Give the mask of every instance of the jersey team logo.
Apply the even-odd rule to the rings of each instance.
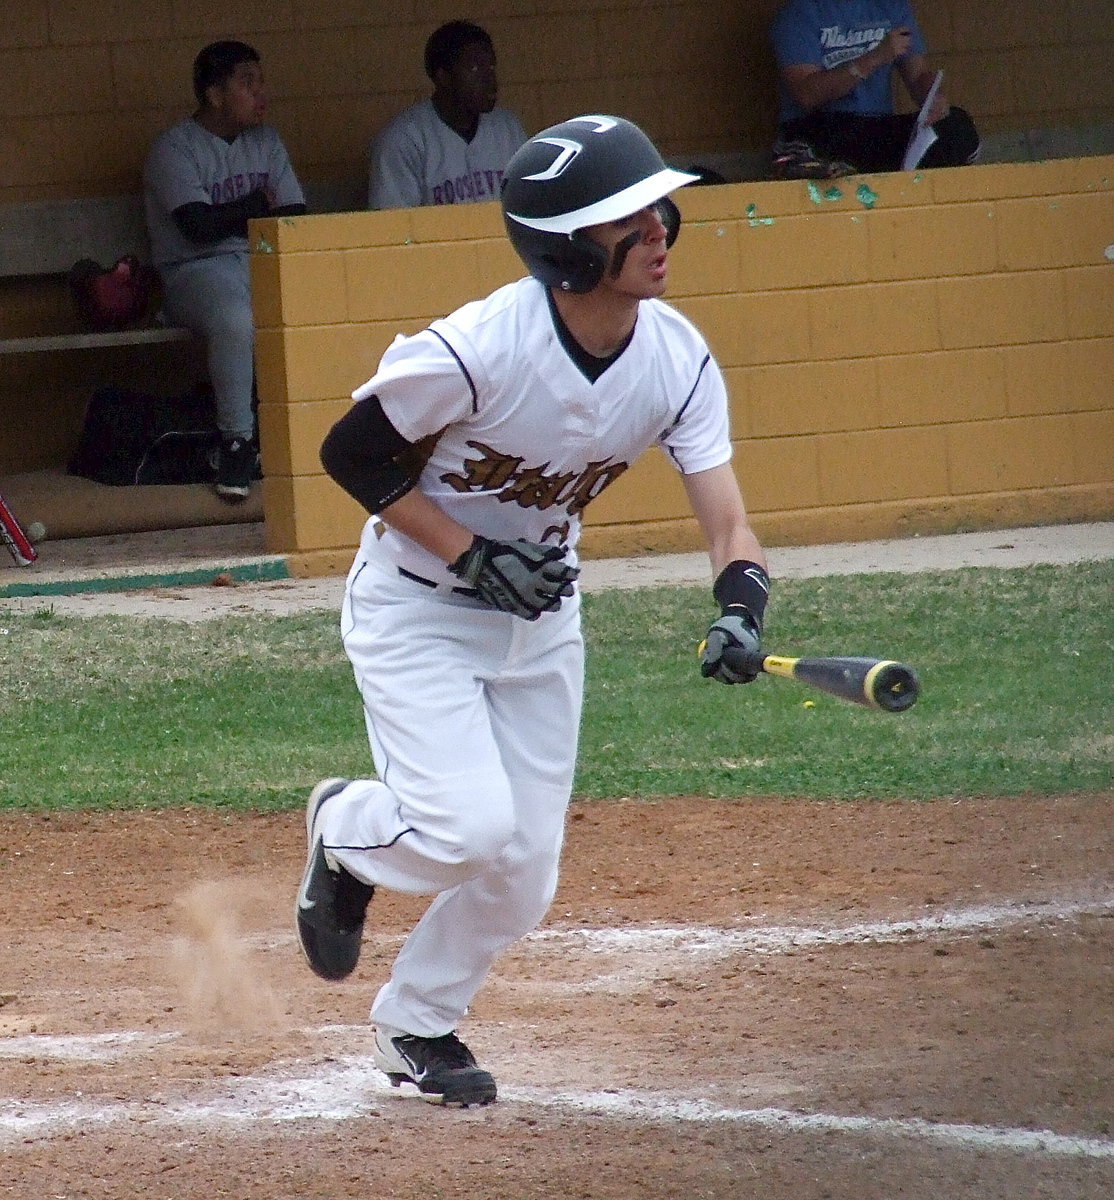
[[[466,444],[480,454],[479,458],[465,460],[459,473],[444,473],[439,479],[458,492],[494,492],[499,502],[516,504],[522,508],[532,508],[544,511],[561,505],[570,516],[576,515],[629,467],[627,462],[607,459],[589,463],[579,472],[552,472],[549,463],[528,467],[522,457],[505,454],[482,442],[470,440]]]

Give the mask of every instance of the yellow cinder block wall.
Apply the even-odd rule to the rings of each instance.
[[[771,182],[684,189],[677,196],[685,224],[671,257],[669,299],[702,328],[729,381],[737,471],[757,528],[769,545],[818,542],[1114,516],[1114,156],[861,177],[827,183]],[[366,514],[321,472],[319,442],[391,340],[522,274],[494,204],[457,211],[422,209],[253,222],[253,284],[259,322],[258,354],[268,542],[298,573],[320,574],[346,569]],[[589,555],[692,549],[700,542],[674,471],[653,449],[587,509],[583,550]]]
[[[501,101],[519,114],[528,133],[582,111],[618,111],[646,125],[667,151],[728,150],[768,141],[772,127],[774,66],[766,32],[779,0],[611,0],[534,0],[527,4],[480,0],[468,4],[322,3],[317,0],[152,3],[124,0],[106,20],[106,5],[54,0],[10,0],[0,32],[0,66],[13,86],[4,118],[5,161],[0,176],[0,202],[59,195],[136,191],[144,152],[155,132],[192,110],[191,64],[201,46],[220,37],[247,40],[262,54],[270,101],[269,119],[280,129],[299,173],[310,180],[364,177],[369,140],[402,108],[430,93],[422,53],[429,34],[443,21],[465,16],[489,29],[499,55]],[[1114,36],[1066,27],[1057,30],[1056,42],[1071,47]],[[953,53],[950,29],[935,34],[940,56]]]
[[[0,70],[11,86],[0,128],[0,203],[139,192],[143,159],[155,134],[192,110],[191,64],[200,47],[216,38],[243,38],[261,51],[268,86],[270,119],[279,130],[306,184],[361,189],[369,141],[399,110],[430,92],[421,62],[425,39],[440,22],[465,15],[488,28],[498,51],[502,102],[517,112],[529,133],[579,112],[616,112],[640,123],[665,153],[687,162],[744,154],[764,164],[774,132],[777,75],[767,32],[780,0],[535,0],[527,4],[474,0],[463,13],[455,3],[322,3],[312,0],[145,3],[128,0],[112,5],[56,0],[9,0],[0,23]],[[1041,0],[913,0],[934,64],[945,69],[950,97],[970,110],[984,134],[1070,127],[1083,129],[1114,121],[1110,68],[1114,53],[1111,0],[1075,0],[1059,7]],[[199,369],[177,349],[133,347],[96,360],[87,355],[31,355],[0,361],[0,472],[38,469],[63,464],[77,443],[85,401],[97,383],[116,383],[172,395],[188,389]],[[0,282],[0,331],[4,337],[71,331],[79,327],[61,277]],[[833,230],[832,241],[815,249],[814,270],[852,272],[857,228]],[[764,318],[775,320],[775,308],[763,304]]]
[[[138,191],[143,157],[154,134],[192,109],[191,64],[200,47],[217,38],[246,39],[262,54],[270,98],[269,119],[280,129],[300,176],[309,180],[360,179],[365,173],[368,141],[400,109],[430,92],[421,57],[427,35],[443,21],[465,15],[489,29],[499,56],[501,101],[519,113],[528,132],[585,111],[619,112],[643,125],[667,155],[766,149],[772,136],[776,111],[775,67],[768,29],[781,0],[535,0],[476,0],[463,7],[445,3],[322,3],[312,0],[146,3],[124,0],[114,5],[55,0],[9,0],[0,29],[0,69],[12,82],[0,131],[0,203],[47,197]],[[1083,125],[1114,120],[1110,75],[1114,36],[1109,0],[1073,0],[1060,6],[1037,0],[913,0],[934,64],[947,72],[949,97],[971,110],[984,132]]]

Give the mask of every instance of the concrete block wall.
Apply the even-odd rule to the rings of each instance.
[[[1114,512],[1114,157],[857,177],[825,185],[769,182],[686,189],[677,194],[685,224],[671,259],[669,298],[702,328],[729,381],[738,474],[758,529],[771,544],[818,542],[1063,520],[1109,518]],[[309,217],[254,224],[253,282],[260,325],[259,362],[268,539],[303,574],[345,570],[365,514],[323,475],[316,455],[321,440],[392,339],[521,274],[494,204],[457,214],[435,209]],[[663,455],[652,450],[587,509],[584,546],[588,555],[688,549],[700,544],[679,483]]]
[[[0,203],[55,196],[112,194],[137,190],[145,150],[159,129],[192,110],[191,63],[203,43],[230,36],[254,43],[263,56],[271,97],[271,118],[283,133],[298,172],[308,181],[362,178],[368,141],[399,109],[429,92],[420,58],[426,37],[440,22],[462,15],[456,2],[401,0],[386,6],[359,0],[232,0],[218,5],[209,0],[7,0],[0,28],[0,74],[10,83],[0,134]],[[499,52],[504,102],[519,112],[529,132],[582,111],[616,111],[643,124],[666,153],[682,155],[767,150],[775,116],[775,70],[767,30],[780,0],[473,0],[465,14],[489,27]],[[980,0],[913,0],[936,64],[945,69],[952,98],[970,109],[986,132],[1114,123],[1109,67],[1114,55],[1110,0]]]
[[[0,70],[10,86],[0,130],[0,221],[6,202],[137,193],[146,149],[157,132],[194,108],[189,72],[198,48],[217,37],[241,37],[259,48],[269,83],[270,113],[318,210],[362,205],[367,142],[396,112],[430,90],[420,62],[425,39],[437,23],[461,15],[456,3],[281,0],[111,0],[7,0],[0,25]],[[780,0],[474,0],[466,13],[490,28],[499,52],[504,102],[518,111],[529,131],[582,111],[616,111],[638,121],[680,166],[703,160],[733,178],[755,178],[766,166],[775,113],[775,75],[767,28]],[[972,110],[992,152],[1018,158],[1091,154],[1114,148],[1114,92],[1108,80],[1114,50],[1111,0],[980,0],[913,0],[936,64],[945,68],[952,97]],[[95,383],[131,384],[170,395],[189,388],[197,370],[175,353],[147,348],[98,358],[37,354],[32,362],[0,361],[0,472],[18,472],[63,464],[78,437],[83,404]],[[3,281],[0,321],[6,336],[67,331],[75,321],[61,275],[47,281]],[[817,272],[825,253],[838,258],[835,246],[817,249]]]

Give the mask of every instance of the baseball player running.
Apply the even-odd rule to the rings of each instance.
[[[512,157],[502,201],[508,235],[530,274],[394,343],[322,445],[322,460],[329,474],[372,513],[348,578],[340,629],[359,689],[378,779],[324,779],[310,794],[306,814],[308,858],[296,905],[298,936],[311,969],[327,980],[345,979],[357,965],[366,910],[377,886],[435,897],[407,939],[372,1006],[376,1062],[394,1084],[411,1083],[430,1101],[467,1106],[493,1102],[497,1084],[458,1037],[457,1028],[499,953],[539,923],[553,898],[576,756],[583,670],[576,546],[584,507],[656,441],[676,465],[707,543],[721,615],[708,632],[701,670],[728,684],[755,678],[738,665],[738,650],[757,652],[770,580],[732,469],[725,384],[704,340],[690,322],[660,299],[681,217],[668,194],[694,177],[668,168],[644,132],[624,119],[593,114],[539,132]]]

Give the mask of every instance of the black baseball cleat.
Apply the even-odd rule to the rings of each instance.
[[[250,493],[258,456],[249,441],[240,437],[223,439],[218,451],[215,484],[215,491],[223,499],[232,503],[243,502]]]
[[[423,1099],[433,1103],[466,1107],[473,1105],[487,1105],[495,1101],[497,1094],[496,1082],[490,1073],[478,1067],[475,1058],[454,1032],[435,1038],[404,1034],[390,1038],[376,1029],[374,1051],[375,1065],[386,1074],[392,1086],[398,1087],[403,1083],[411,1083],[417,1087]]]
[[[359,958],[363,928],[367,907],[374,893],[374,887],[359,880],[328,855],[317,829],[317,819],[325,802],[350,783],[348,779],[332,778],[319,782],[311,793],[307,805],[306,819],[308,850],[307,863],[295,905],[296,925],[302,950],[311,969],[320,977],[333,981],[345,978],[355,969]]]

